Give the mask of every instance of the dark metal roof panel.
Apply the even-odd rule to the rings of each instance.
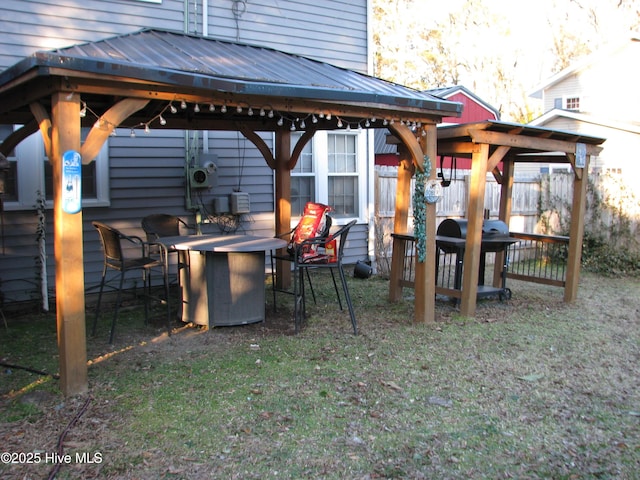
[[[40,61],[53,61],[57,57],[66,60],[59,65],[72,65],[74,61],[81,61],[83,68],[94,68],[101,73],[105,73],[105,64],[112,65],[114,73],[119,67],[130,67],[128,74],[137,70],[140,75],[162,74],[162,78],[169,79],[176,73],[197,75],[243,85],[242,90],[250,93],[255,88],[272,85],[280,95],[287,93],[289,87],[294,94],[300,94],[302,89],[308,89],[308,98],[317,98],[340,101],[348,99],[352,93],[355,101],[367,101],[435,110],[448,115],[461,113],[461,103],[443,100],[430,94],[322,62],[268,48],[161,30],[145,29],[137,32],[90,43],[63,48],[40,54]],[[4,75],[0,75],[0,80],[5,80]]]

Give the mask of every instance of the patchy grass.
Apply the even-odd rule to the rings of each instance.
[[[640,465],[640,398],[637,369],[640,352],[640,280],[627,278],[606,278],[584,273],[577,303],[563,304],[561,289],[510,281],[513,298],[504,304],[492,299],[479,301],[475,320],[461,318],[454,304],[439,299],[436,324],[414,324],[411,299],[393,305],[387,302],[388,283],[382,279],[349,279],[361,335],[352,336],[348,313],[339,311],[330,281],[315,282],[319,302],[308,306],[310,316],[299,335],[293,335],[290,298],[281,295],[277,314],[269,305],[265,324],[205,330],[189,326],[178,326],[170,338],[162,328],[162,310],[157,310],[157,325],[143,326],[140,309],[125,310],[113,346],[107,345],[109,315],[105,316],[98,336],[88,340],[90,396],[64,399],[52,377],[3,366],[0,436],[4,449],[13,452],[56,452],[58,439],[73,419],[63,445],[65,454],[99,453],[101,462],[62,465],[56,478],[294,478],[451,478],[635,479]],[[53,316],[41,314],[9,319],[9,330],[0,332],[3,362],[55,373],[58,366]],[[0,465],[2,478],[44,478],[53,464]]]

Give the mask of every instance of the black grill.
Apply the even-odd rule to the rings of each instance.
[[[484,220],[482,226],[481,254],[478,284],[478,296],[497,294],[502,298],[510,298],[511,294],[510,290],[505,287],[507,264],[506,250],[508,246],[516,241],[509,234],[508,224],[500,220]],[[461,290],[462,280],[463,260],[467,233],[467,219],[444,219],[438,227],[436,243],[439,250],[445,254],[444,263],[455,264],[454,284],[453,289]],[[485,254],[491,252],[501,252],[505,252],[504,261],[502,268],[502,286],[497,288],[484,285]],[[445,283],[445,274],[443,269],[442,276],[439,280],[442,284],[449,284],[448,279]],[[453,253],[455,257],[452,262],[447,261],[447,257]],[[437,269],[440,262],[440,255],[436,259]]]
[[[467,219],[446,219],[442,221],[437,230],[437,235],[458,238],[466,238],[467,232]],[[509,232],[507,224],[500,220],[484,220],[482,228],[483,237],[495,236],[497,235],[508,236]]]

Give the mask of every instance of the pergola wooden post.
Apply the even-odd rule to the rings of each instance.
[[[569,249],[567,263],[567,271],[564,294],[564,302],[572,302],[576,300],[578,288],[581,262],[582,245],[584,232],[584,216],[586,208],[586,192],[588,180],[587,175],[590,156],[586,155],[584,168],[576,166],[576,155],[569,153],[567,156],[572,165],[574,173],[573,195],[572,202]]]
[[[88,389],[85,320],[85,304],[82,213],[70,214],[63,211],[62,162],[63,153],[70,150],[80,152],[80,100],[78,95],[69,95],[63,92],[52,95],[52,123],[50,160],[53,168],[54,202],[54,245],[56,265],[56,290],[57,324],[60,370],[60,386],[65,396],[85,393]]]
[[[510,223],[512,207],[512,194],[514,179],[514,165],[512,161],[503,161],[503,170],[499,179],[501,186],[501,191],[499,211],[499,219],[509,225]],[[498,289],[502,286],[502,273],[500,268],[494,268],[493,282],[492,285]],[[499,266],[504,264],[505,251],[500,251],[495,253],[495,265]]]
[[[467,212],[467,232],[464,256],[463,262],[464,266],[462,280],[462,293],[460,308],[461,316],[471,317],[475,315],[479,268],[481,252],[482,227],[484,215],[484,202],[489,149],[487,144],[479,144],[474,147],[472,158],[472,164],[468,207]]]

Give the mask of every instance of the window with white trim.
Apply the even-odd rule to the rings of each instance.
[[[578,111],[580,110],[580,97],[566,97],[565,100],[565,107],[563,107],[567,110]]]
[[[46,156],[40,131],[22,141],[8,156],[10,166],[5,184],[4,205],[7,210],[33,209],[36,204],[39,192],[44,195],[47,207],[53,207],[53,176],[52,167]],[[108,142],[105,143],[94,161],[82,166],[82,206],[106,206],[110,205],[109,192]],[[14,128],[10,126],[0,126],[0,139],[6,138]],[[83,141],[90,130],[82,128]]]
[[[366,199],[366,160],[367,154],[366,143],[367,139],[366,132],[338,131],[318,131],[304,148],[296,165],[291,174],[291,217],[299,217],[302,213],[305,203],[309,201],[321,202],[331,206],[334,210],[331,214],[334,220],[359,218],[363,215]],[[292,150],[300,137],[301,133],[293,133],[292,138]]]

